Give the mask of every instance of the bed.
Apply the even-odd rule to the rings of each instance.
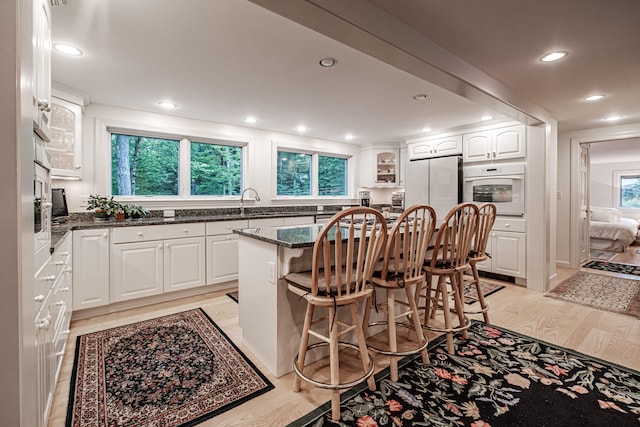
[[[592,213],[590,223],[590,246],[592,250],[602,250],[620,252],[624,252],[629,245],[639,237],[640,222],[635,219],[622,217],[621,212],[617,209],[613,208],[591,207]]]

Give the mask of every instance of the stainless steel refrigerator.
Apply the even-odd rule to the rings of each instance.
[[[427,204],[435,209],[437,217],[437,226],[442,221],[451,208],[462,201],[462,155],[454,155],[427,159],[413,160],[408,163],[405,175],[405,208],[417,204]]]

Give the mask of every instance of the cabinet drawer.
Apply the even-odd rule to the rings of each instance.
[[[248,220],[229,220],[231,221],[226,221],[210,222],[206,224],[206,235],[212,235],[231,234],[233,229],[237,229],[248,228]]]
[[[112,243],[116,244],[121,243],[158,240],[187,237],[204,236],[205,232],[205,223],[188,223],[186,224],[178,224],[151,226],[138,226],[114,228],[112,231]]]
[[[512,219],[501,217],[497,217],[493,226],[492,231],[503,231],[522,232],[522,233],[526,232],[526,221],[518,218],[512,218]]]

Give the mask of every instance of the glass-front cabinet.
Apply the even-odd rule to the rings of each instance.
[[[82,106],[76,103],[57,97],[52,97],[51,110],[51,142],[47,143],[46,148],[51,157],[52,173],[52,178],[61,177],[82,178],[81,136],[82,127]]]
[[[376,155],[376,165],[377,165],[375,182],[378,184],[397,184],[397,163],[398,159],[397,150],[378,152]]]
[[[360,181],[359,185],[362,187],[395,187],[399,186],[399,148],[388,148],[367,148],[361,151],[360,156]]]

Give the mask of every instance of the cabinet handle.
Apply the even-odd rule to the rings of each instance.
[[[72,271],[72,267],[67,267],[66,272],[71,273]]]
[[[158,247],[160,249],[164,248],[163,247],[162,244],[159,244]],[[168,248],[168,243],[167,246]]]
[[[188,229],[184,228],[186,229],[183,229],[184,234],[185,233],[188,233]]]
[[[103,238],[107,238],[108,237],[108,233],[106,232],[103,233]]]
[[[489,159],[491,154],[488,152],[486,154],[486,158]]]
[[[69,254],[69,252],[67,251],[63,252],[62,252],[58,255],[63,256],[68,256]]]
[[[227,236],[227,240],[232,240],[233,238],[233,236]]]
[[[54,265],[63,265],[65,264],[64,261],[57,261],[59,262],[55,262]]]
[[[507,223],[503,226],[505,226],[505,228],[507,228],[511,227],[511,224]]]
[[[53,281],[57,278],[56,277],[55,275],[49,275],[51,276],[46,276],[41,279],[44,281]]]
[[[496,152],[494,150],[493,154],[493,158],[497,157],[496,156]]]
[[[138,232],[137,235],[139,236],[143,236],[143,233],[142,232]]]
[[[40,294],[33,298],[36,302],[40,302],[44,301],[45,297],[44,295]]]
[[[65,302],[64,301],[60,301],[55,304],[57,306],[64,306],[65,304]]]
[[[69,291],[69,287],[64,287],[66,288],[60,288],[59,291],[61,292],[65,292]]]
[[[77,170],[81,169],[81,166],[75,166],[74,169]]]
[[[47,100],[42,99],[38,101],[38,105],[41,111],[50,112],[51,110],[51,109]]]

